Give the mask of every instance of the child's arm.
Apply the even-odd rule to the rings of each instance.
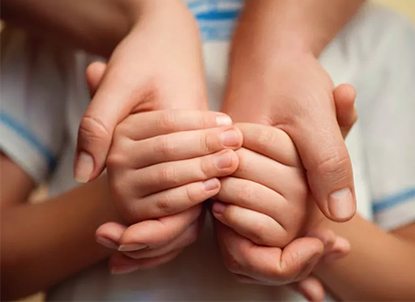
[[[371,222],[357,215],[351,221],[341,224],[331,223],[325,219],[323,225],[329,228],[350,241],[352,248],[350,254],[344,258],[332,263],[321,263],[314,272],[334,294],[342,300],[413,300],[415,295],[415,224],[410,224],[391,232],[384,231]]]
[[[0,171],[1,187],[1,276],[1,294],[4,299],[15,299],[38,291],[44,290],[89,266],[109,256],[109,252],[95,243],[94,236],[96,227],[106,221],[119,219],[110,201],[105,179],[101,178],[56,197],[34,204],[27,203],[28,196],[34,188],[34,184],[30,177],[8,158],[2,154]]]

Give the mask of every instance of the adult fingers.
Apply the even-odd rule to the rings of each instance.
[[[134,83],[130,80],[119,81],[113,79],[126,79],[120,74],[115,74],[121,71],[108,67],[104,75],[100,81],[100,88],[95,93],[80,122],[78,133],[77,149],[74,168],[75,179],[81,182],[86,182],[98,176],[104,167],[115,127],[122,120],[131,112],[141,110],[140,106],[144,101],[149,91],[148,85],[141,79],[134,78]]]
[[[318,205],[322,212],[330,219],[336,221],[345,221],[350,219],[354,214],[356,209],[354,188],[352,168],[350,158],[347,150],[339,127],[335,118],[329,117],[316,111],[311,113],[309,118],[298,119],[293,127],[288,130],[296,145],[307,173],[308,183]]]
[[[107,66],[106,63],[100,62],[101,61],[97,61],[88,65],[88,66],[85,73],[86,73],[86,78],[89,90],[91,97],[95,94],[102,79],[105,72]]]
[[[236,127],[227,127],[213,128],[198,130],[177,132],[166,135],[162,135],[147,139],[136,141],[122,140],[120,147],[116,141],[112,147],[116,151],[111,153],[108,159],[109,166],[113,160],[112,154],[117,154],[117,165],[119,166],[124,164],[137,169],[150,166],[158,163],[167,162],[193,158],[217,152],[226,148],[237,149],[242,145],[242,134]],[[131,156],[125,156],[125,152],[130,152]],[[119,147],[119,155],[117,151]]]
[[[358,118],[357,113],[355,106],[356,91],[355,91],[354,87],[348,84],[341,84],[335,88],[333,93],[336,110],[336,114],[338,123],[340,127],[343,136],[345,138]]]

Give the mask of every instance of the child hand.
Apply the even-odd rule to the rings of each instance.
[[[176,252],[194,240],[198,227],[198,218],[202,208],[201,203],[219,192],[220,183],[217,178],[233,173],[238,165],[238,158],[232,149],[238,149],[242,143],[242,136],[239,130],[231,125],[231,120],[226,115],[213,112],[172,110],[170,111],[155,111],[131,115],[117,126],[107,163],[109,184],[119,212],[128,224],[134,224],[128,228],[113,223],[102,226],[97,232],[98,241],[111,240],[120,250],[135,259],[146,259],[140,262],[149,262],[152,258],[164,256],[172,252]],[[120,268],[113,268],[121,272]]]
[[[273,127],[255,124],[237,124],[244,136],[243,148],[236,151],[239,157],[239,167],[232,175],[222,179],[220,193],[214,198],[221,201],[213,203],[212,212],[217,221],[217,234],[226,267],[242,281],[272,285],[281,285],[301,280],[309,275],[311,271],[326,252],[347,253],[343,250],[342,240],[330,231],[314,229],[313,235],[305,236],[305,229],[311,207],[316,207],[309,200],[309,193],[303,170],[292,141],[284,131]]]
[[[132,15],[136,17],[136,22],[127,36],[116,47],[110,58],[107,66],[99,63],[92,64],[87,72],[91,90],[94,95],[80,123],[75,168],[75,178],[81,182],[86,182],[98,176],[103,170],[115,127],[130,114],[145,111],[165,109],[207,109],[205,85],[198,26],[183,1],[143,0],[136,1],[139,6],[137,11],[131,11]],[[100,75],[99,80],[91,79],[91,74],[95,73],[98,68]]]
[[[259,175],[260,183],[250,182],[250,178],[242,180],[226,177],[218,197],[221,201],[230,200],[233,205],[226,205],[218,203],[213,206],[213,214],[222,222],[217,224],[218,239],[227,267],[236,274],[241,281],[266,284],[282,284],[300,280],[294,287],[310,300],[321,300],[324,295],[324,290],[318,280],[307,276],[323,255],[326,259],[344,256],[350,248],[347,241],[328,230],[320,228],[311,212],[317,213],[320,220],[322,215],[313,202],[305,202],[307,188],[305,181],[301,179],[301,167],[291,140],[283,131],[264,126],[244,124],[241,129],[244,135],[244,147],[253,150],[249,152],[239,150],[253,158],[243,171],[244,159],[240,159],[240,169],[232,176]],[[345,137],[357,118],[354,108],[355,91],[350,85],[341,85],[334,92],[335,106],[339,125]],[[268,247],[271,243],[278,244],[292,239],[293,234],[300,232],[312,237],[297,238],[282,249],[283,246]],[[270,189],[280,185],[283,196]],[[284,170],[295,169],[296,166],[299,174],[291,173],[283,173]],[[273,158],[279,162],[273,169],[270,160]],[[307,218],[301,222],[308,224],[299,229],[301,217]],[[235,188],[236,182],[244,182],[245,186]],[[293,190],[293,183],[300,187],[290,193],[290,186]],[[299,199],[289,203],[286,197]],[[286,231],[287,222],[293,229]],[[277,150],[271,147],[273,142],[278,146]],[[267,178],[267,166],[272,176]],[[254,154],[258,160],[253,166]],[[264,163],[258,168],[259,159]],[[292,208],[297,206],[297,209],[292,212]],[[288,187],[284,185],[290,180]],[[273,204],[266,200],[274,200]],[[239,188],[244,188],[245,194]],[[253,210],[260,212],[254,214]]]

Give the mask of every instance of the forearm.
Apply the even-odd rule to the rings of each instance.
[[[316,272],[318,276],[331,291],[342,300],[409,300],[415,297],[414,279],[415,275],[415,243],[412,230],[412,239],[385,232],[370,222],[357,215],[351,221],[340,224],[331,223],[327,221],[327,225],[339,235],[348,239],[352,245],[351,253],[345,258],[329,264],[323,264],[319,266]]]
[[[106,183],[106,179],[101,179],[82,186],[62,195],[39,204],[29,204],[17,206],[2,213],[1,226],[1,264],[3,297],[11,298],[28,294],[45,289],[61,281],[67,277],[109,256],[110,252],[99,246],[95,241],[94,234],[97,227],[104,222],[118,219],[110,201]]]
[[[129,31],[133,25],[139,18],[140,11],[143,0],[87,0],[83,1],[63,0],[58,1],[52,0],[5,0],[1,2],[1,18],[8,22],[18,25],[37,34],[44,35],[62,42],[68,43],[75,47],[82,48],[97,54],[106,56],[110,54],[114,48]]]
[[[357,11],[364,1],[362,0],[306,0],[302,1],[280,0],[250,0],[246,2],[244,10],[240,18],[234,41],[234,44],[249,42],[256,49],[269,55],[281,48],[291,48],[291,50],[311,51],[314,55],[318,56],[323,49],[330,41],[343,27]]]

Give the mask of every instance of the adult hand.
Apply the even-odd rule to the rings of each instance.
[[[117,46],[111,56],[102,79],[99,83],[92,100],[82,118],[79,129],[77,151],[75,166],[75,178],[81,182],[86,182],[98,176],[104,168],[106,159],[115,127],[118,123],[131,113],[159,109],[207,109],[206,96],[204,85],[199,36],[199,32],[194,18],[181,1],[143,0],[140,5],[135,23],[129,33]]]
[[[333,99],[334,86],[329,76],[314,56],[310,54],[287,53],[278,54],[272,62],[259,60],[258,62],[235,65],[231,70],[223,111],[231,115],[234,121],[256,122],[274,126],[286,131],[293,140],[297,148],[307,175],[310,188],[322,212],[332,220],[343,221],[350,219],[355,214],[355,195],[351,162],[336,118],[336,110]],[[273,67],[268,69],[267,64]]]

